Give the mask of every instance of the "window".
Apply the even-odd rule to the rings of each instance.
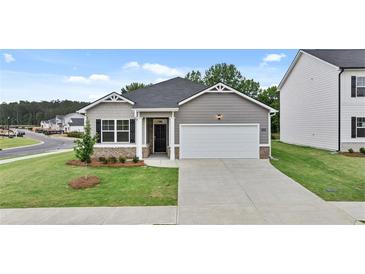
[[[365,97],[365,77],[356,77],[356,89],[357,97]]]
[[[102,123],[102,142],[114,142],[115,138],[114,137],[115,133],[114,132],[114,125],[115,121],[113,120],[103,120]]]
[[[365,137],[365,117],[357,117],[357,125],[356,129],[357,137]]]
[[[129,126],[130,121],[128,120],[117,120],[117,142],[129,142],[130,128],[130,124]]]
[[[104,142],[129,142],[130,138],[130,121],[128,120],[102,120],[102,131],[101,135],[102,137],[101,141]]]

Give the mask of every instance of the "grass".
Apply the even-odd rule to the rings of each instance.
[[[7,164],[0,165],[0,208],[50,207],[109,206],[143,206],[166,205],[176,205],[177,201],[178,168],[137,167],[121,168],[112,168],[102,167],[98,168],[69,166],[65,164],[67,160],[74,158],[72,151],[55,155],[47,156],[29,160],[23,160]],[[97,187],[81,190],[76,190],[69,187],[68,182],[72,179],[86,174],[100,176],[101,182]]]
[[[272,157],[279,159],[270,161],[276,168],[325,200],[330,201],[365,201],[365,158],[359,158],[349,157],[323,150],[300,146],[285,144],[278,141],[272,141]]]
[[[25,137],[16,137],[12,138],[4,137],[0,137],[0,149],[11,148],[19,147],[36,144],[40,143],[40,141],[31,138]]]

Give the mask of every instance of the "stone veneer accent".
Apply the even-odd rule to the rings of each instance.
[[[179,147],[175,147],[175,159],[179,159]],[[167,152],[168,157],[170,157],[170,147],[168,147]]]
[[[348,150],[348,149],[352,148],[355,152],[359,152],[359,151],[361,147],[365,147],[365,142],[360,142],[354,143],[346,142],[348,143],[343,142],[342,144],[341,142],[341,151],[343,151],[347,152]]]
[[[136,153],[136,148],[134,147],[103,147],[105,148],[99,147],[95,147],[93,156],[94,158],[103,157],[113,157],[113,156],[117,158],[120,157],[131,158],[135,157]],[[142,148],[143,158],[147,158],[150,155],[149,146]]]
[[[260,159],[268,159],[270,156],[270,147],[266,146],[268,147],[260,147],[259,149]]]

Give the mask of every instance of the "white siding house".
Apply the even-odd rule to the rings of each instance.
[[[365,50],[300,50],[285,75],[279,86],[280,94],[280,138],[283,142],[332,150],[346,150],[350,148],[357,150],[361,147],[365,147],[365,137],[361,131],[353,128],[354,117],[360,127],[363,116],[365,120],[365,100],[360,87],[358,94],[354,97],[354,80],[362,84],[362,76],[365,82]],[[359,131],[355,138],[354,131]]]

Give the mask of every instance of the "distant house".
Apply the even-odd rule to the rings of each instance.
[[[83,132],[84,130],[84,125],[85,119],[84,115],[77,113],[68,113],[70,114],[62,115],[56,115],[56,117],[49,120],[45,120],[40,123],[41,128],[52,130],[61,130],[65,132],[73,132],[71,131]]]
[[[280,95],[280,138],[283,142],[332,150],[346,151],[351,148],[357,150],[365,146],[365,50],[357,49],[353,50],[300,50],[279,85]]]

